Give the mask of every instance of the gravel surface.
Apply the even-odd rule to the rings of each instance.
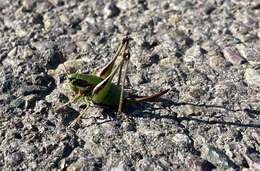
[[[260,2],[255,0],[97,0],[0,0],[0,162],[0,170],[82,170],[143,171],[154,170],[158,171],[169,170],[230,170],[252,171],[260,168],[260,31],[259,27],[260,15]],[[127,32],[131,38],[130,47],[131,58],[128,75],[129,79],[127,91],[140,95],[149,95],[164,89],[171,89],[158,103],[144,103],[124,107],[130,121],[120,122],[114,118],[115,110],[105,107],[100,107],[92,104],[85,116],[73,129],[67,127],[84,107],[82,102],[74,103],[65,107],[60,111],[55,110],[73,98],[73,94],[68,88],[64,66],[68,72],[80,72],[89,73],[101,68],[111,59],[120,41]]]

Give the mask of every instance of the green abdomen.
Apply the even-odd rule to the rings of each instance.
[[[109,92],[102,103],[104,105],[113,106],[117,106],[119,105],[120,97],[121,88],[117,86],[114,84],[112,84],[110,88]],[[94,102],[95,104],[95,101]]]

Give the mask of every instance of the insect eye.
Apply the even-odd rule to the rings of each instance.
[[[70,81],[72,81],[74,79],[71,75],[67,75],[67,79]]]

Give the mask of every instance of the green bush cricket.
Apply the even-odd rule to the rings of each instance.
[[[122,103],[136,103],[146,101],[154,101],[154,99],[168,92],[168,89],[155,94],[151,96],[140,96],[134,99],[124,98],[124,86],[130,55],[128,47],[129,39],[127,36],[121,42],[112,60],[96,74],[91,74],[73,73],[68,75],[69,85],[70,89],[76,94],[72,101],[77,101],[75,100],[83,99],[86,104],[85,108],[76,119],[71,124],[72,127],[86,112],[89,106],[89,101],[91,101],[95,104],[100,105],[104,105],[114,107],[118,107],[118,115],[122,114]],[[118,80],[117,85],[111,81],[117,72],[119,72],[118,76]],[[117,66],[114,66],[116,61],[119,56],[123,56],[121,60]],[[125,66],[123,75],[123,70],[123,66]],[[121,80],[121,85],[119,84]]]

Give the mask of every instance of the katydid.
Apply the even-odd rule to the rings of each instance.
[[[71,89],[76,95],[73,101],[77,100],[81,98],[84,100],[87,106],[84,110],[78,117],[75,122],[84,115],[89,105],[87,101],[92,101],[94,104],[118,107],[118,114],[122,114],[122,103],[136,103],[144,101],[152,101],[156,98],[168,92],[168,89],[160,92],[151,96],[138,97],[134,99],[123,98],[124,92],[124,84],[126,76],[128,64],[130,57],[129,49],[128,48],[129,38],[125,37],[121,42],[112,60],[98,73],[96,75],[92,74],[73,73],[68,75],[69,85]],[[119,72],[117,84],[113,83],[112,80],[117,72]],[[119,56],[123,56],[121,60],[117,66],[115,66],[115,62]],[[122,75],[123,67],[125,65],[124,72]],[[122,79],[121,86],[119,84]]]

